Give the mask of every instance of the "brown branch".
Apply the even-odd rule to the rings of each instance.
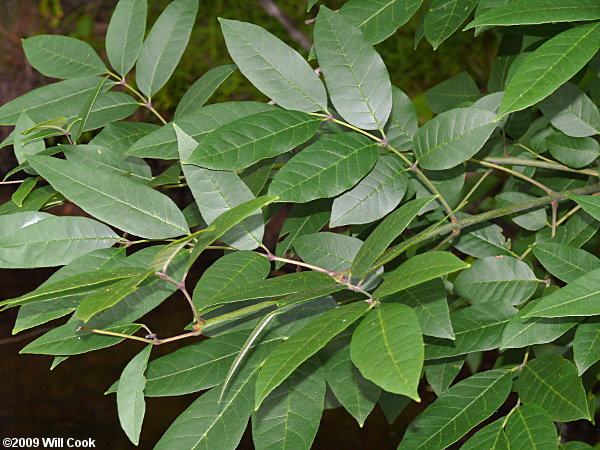
[[[310,51],[312,44],[311,40],[301,31],[299,30],[285,14],[272,0],[259,0],[259,3],[263,10],[276,19],[286,30],[290,37],[302,47],[305,51]]]

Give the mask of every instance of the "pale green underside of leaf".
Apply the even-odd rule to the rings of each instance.
[[[323,6],[319,12],[315,27],[315,46],[319,62],[321,66],[329,92],[331,100],[337,111],[348,123],[363,129],[382,129],[388,120],[392,106],[392,92],[388,72],[382,59],[356,27],[341,14],[338,14]]]
[[[176,67],[187,45],[195,20],[198,7],[198,0],[174,0],[166,7],[153,26],[142,45],[136,65],[136,82],[141,92],[150,97],[160,90],[169,79]]]
[[[109,61],[112,67],[123,77],[128,73],[135,64],[140,52],[143,41],[146,28],[147,8],[147,0],[120,0],[115,8],[108,27],[106,35],[106,50]]]
[[[600,197],[587,195],[587,196],[580,195],[578,196],[572,196],[570,197],[578,203],[582,208],[585,211],[592,216],[597,220],[600,221]]]
[[[220,22],[227,47],[232,58],[242,72],[252,83],[257,88],[285,109],[291,109],[306,112],[313,112],[327,109],[327,94],[321,81],[301,55],[278,38],[257,25],[220,18]]]

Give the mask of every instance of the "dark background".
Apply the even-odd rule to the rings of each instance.
[[[63,323],[62,319],[16,336],[10,335],[17,311],[11,309],[0,316],[0,397],[0,437],[68,437],[96,439],[96,448],[109,449],[133,448],[118,424],[115,395],[103,396],[104,391],[115,381],[130,358],[140,351],[140,343],[124,342],[118,346],[71,358],[50,372],[51,357],[17,354],[21,348],[51,327]],[[20,44],[22,38],[44,33],[69,35],[90,42],[104,56],[103,39],[116,0],[0,0],[0,105],[43,84],[54,81],[37,74],[26,62]],[[291,39],[282,24],[266,12],[264,0],[217,0],[202,1],[190,44],[170,82],[153,98],[156,108],[169,119],[178,101],[190,85],[206,71],[218,65],[231,63],[218,26],[217,17],[233,18],[259,24],[286,41],[307,56],[306,44],[313,29],[303,23],[317,12],[305,13],[305,0],[279,0],[275,2],[281,11],[306,38]],[[435,53],[427,42],[422,42],[417,52],[413,52],[413,37],[417,22],[414,18],[394,36],[377,46],[387,65],[393,83],[413,98],[422,121],[431,115],[421,94],[432,86],[466,69],[482,87],[496,50],[497,37],[489,31],[474,40],[471,33],[457,33]],[[341,409],[326,411],[314,445],[315,449],[396,449],[405,426],[423,407],[413,402],[391,427],[377,406],[361,430],[352,417]],[[139,448],[152,448],[170,424],[199,394],[170,398],[149,398]],[[189,312],[182,297],[175,295],[141,320],[164,336],[176,334],[189,322]],[[33,290],[51,274],[53,269],[36,270],[2,270],[0,277],[0,298],[11,298]],[[235,100],[267,100],[237,72],[229,78],[212,98],[211,102]],[[14,167],[16,163],[10,147],[0,150],[0,176]],[[192,283],[220,253],[209,251],[191,276]],[[150,24],[169,1],[149,0]],[[151,357],[156,358],[186,344],[174,343],[155,348]],[[53,214],[82,214],[72,204],[52,209]],[[139,110],[130,120],[156,121],[146,110]],[[0,203],[8,201],[14,188],[3,185],[0,189]],[[596,434],[595,430],[582,423],[579,438]],[[248,430],[239,448],[253,448]],[[434,399],[433,393],[421,392],[425,405]],[[180,191],[177,201],[187,204],[192,199]],[[330,8],[338,8],[343,1],[324,1]],[[8,127],[0,127],[0,141],[11,131]]]

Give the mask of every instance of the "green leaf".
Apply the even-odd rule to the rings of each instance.
[[[450,386],[463,367],[465,359],[462,355],[458,357],[448,358],[429,361],[426,362],[424,368],[427,381],[437,396],[442,395]]]
[[[218,305],[234,302],[263,298],[276,297],[301,292],[310,288],[330,285],[333,281],[331,277],[323,273],[317,272],[307,271],[287,274],[273,278],[258,281],[238,286],[234,289],[230,289],[221,293],[220,295],[213,297],[211,301],[203,305],[204,309]]]
[[[107,269],[95,270],[76,274],[59,280],[44,284],[38,288],[22,296],[12,299],[3,300],[1,303],[10,307],[33,303],[45,302],[59,299],[64,296],[92,292],[99,286],[126,278],[138,276],[147,271],[141,268],[121,268],[118,270]]]
[[[406,203],[383,220],[369,236],[361,247],[354,260],[352,271],[353,275],[361,277],[365,274],[384,251],[404,230],[417,215],[422,208],[436,197],[429,196]]]
[[[510,318],[518,311],[514,308],[492,304],[487,304],[468,307],[454,312],[450,315],[455,337],[453,341],[445,339],[425,337],[425,360],[453,357],[479,351],[484,351],[494,349],[500,346],[503,331]]]
[[[600,269],[596,269],[578,278],[559,290],[536,301],[535,306],[526,317],[555,317],[578,316],[587,316],[600,314]]]
[[[481,429],[470,438],[461,448],[461,450],[487,450],[491,449],[498,450],[508,450],[511,448],[503,428],[504,418],[500,418]]]
[[[479,108],[472,107],[454,109],[441,114],[429,121],[419,129],[414,138],[413,143],[418,164],[426,169],[435,170],[440,170],[452,168],[472,157],[482,148],[498,124],[495,113]]]
[[[76,317],[86,322],[100,312],[116,304],[130,294],[135,291],[142,282],[152,274],[148,271],[136,277],[126,278],[118,281],[100,289],[84,298],[77,308],[75,312]]]
[[[146,238],[165,238],[189,233],[183,214],[167,196],[126,178],[98,169],[92,169],[82,164],[44,156],[29,157],[31,165],[60,192],[91,215],[134,235]]]
[[[253,24],[220,18],[221,27],[229,53],[243,74],[253,85],[283,108],[308,112],[313,112],[327,109],[327,96],[324,86],[310,66],[302,56],[278,38],[262,28]]]
[[[538,104],[547,119],[551,122],[553,126],[569,136],[580,137],[592,136],[600,133],[600,113],[597,106],[591,100],[579,87],[574,84],[567,82]]]
[[[592,216],[597,220],[600,221],[600,197],[588,195],[577,195],[568,197],[577,202],[582,209]]]
[[[255,196],[260,194],[267,183],[276,159],[276,157],[272,157],[264,160],[259,161],[247,168],[240,174],[240,178]]]
[[[398,292],[387,298],[385,301],[394,301],[406,304],[413,309],[418,319],[422,331],[425,335],[449,339],[454,339],[454,334],[449,315],[449,311],[444,282],[439,278],[429,281]]]
[[[313,355],[324,346],[333,338],[351,325],[369,310],[371,306],[365,302],[358,302],[348,305],[339,307],[321,314],[279,346],[266,360],[259,373],[256,385],[255,408],[258,408],[269,393],[283,382],[297,367]]]
[[[237,448],[246,427],[253,408],[253,397],[256,374],[263,355],[258,353],[261,358],[255,358],[251,361],[247,361],[245,368],[236,377],[228,389],[225,397],[220,399],[221,389],[217,387],[202,395],[187,408],[171,425],[157,444],[155,450],[166,449],[183,448],[196,449],[200,448],[211,449],[216,448],[233,449]]]
[[[473,102],[481,97],[480,91],[472,77],[464,71],[435,86],[426,92],[424,96],[430,108],[434,113],[439,114],[449,110],[460,104],[468,102]]]
[[[526,263],[510,256],[501,256],[499,257],[488,257],[477,260],[470,267],[459,274],[454,283],[454,292],[472,304],[502,303],[508,305],[514,305],[522,303],[533,295],[538,285],[538,279]]]
[[[392,425],[398,417],[405,409],[411,401],[408,397],[400,395],[390,393],[382,390],[380,396],[379,400],[379,404],[384,413],[389,424]]]
[[[574,365],[559,355],[545,355],[536,358],[525,365],[518,380],[516,388],[522,402],[526,405],[538,405],[546,410],[554,421],[565,422],[581,419],[591,419],[587,404],[586,395],[581,380],[577,375],[577,371]]]
[[[291,448],[301,450],[309,450],[319,427],[321,417],[323,410],[326,384],[321,363],[317,358],[310,358],[295,370],[285,381],[269,394],[259,409],[252,414],[252,435],[255,447],[260,449],[277,448]]]
[[[352,189],[334,200],[331,213],[330,226],[334,227],[351,224],[360,224],[373,222],[382,218],[396,208],[402,199],[406,190],[408,181],[403,162],[395,155],[383,155],[378,160],[373,169]]]
[[[223,213],[212,222],[211,227],[213,230],[201,234],[196,242],[189,259],[188,269],[200,255],[210,244],[224,235],[225,233],[261,208],[277,200],[277,197],[269,196],[262,196],[238,205]]]
[[[132,358],[122,372],[120,379],[119,387],[117,391],[117,404],[120,423],[122,428],[125,432],[130,440],[134,445],[138,445],[143,420],[145,413],[144,389],[146,382],[144,374],[153,345],[147,345],[142,351]]]
[[[362,428],[366,419],[373,409],[381,393],[381,389],[370,381],[364,378],[352,362],[350,352],[351,332],[344,332],[337,337],[321,352],[327,355],[322,357],[325,376],[328,385],[333,392],[336,398],[357,421]]]
[[[77,306],[86,294],[85,289],[83,294],[66,293],[65,295],[60,295],[52,302],[51,307],[44,302],[36,303],[22,305],[19,309],[13,330],[14,334],[63,316],[75,310]],[[93,272],[124,261],[125,257],[124,249],[111,248],[107,249],[103,249],[88,253],[74,260],[70,263],[55,272],[40,286],[36,290],[42,289],[49,284],[57,282],[74,275],[77,275],[88,272]],[[92,289],[87,292],[94,292]]]
[[[360,29],[366,41],[372,44],[376,44],[384,40],[394,33],[399,27],[403,25],[412,17],[424,1],[422,0],[350,0],[343,5],[340,11],[345,17]]]
[[[150,30],[141,48],[136,66],[136,82],[141,92],[150,97],[160,90],[169,79],[174,71],[188,43],[195,20],[198,7],[198,0],[173,0],[163,11]]]
[[[123,77],[127,75],[134,65],[140,53],[146,28],[147,8],[147,0],[120,0],[116,6],[108,27],[106,35],[106,51],[110,63],[117,73]]]
[[[102,91],[103,87],[106,82],[108,77],[104,77],[100,82],[96,88],[91,94],[81,110],[78,115],[77,120],[73,125],[71,129],[71,138],[73,142],[76,142],[80,137],[83,131],[87,127],[87,123],[90,117],[91,112],[95,105],[98,98]]]
[[[527,230],[536,231],[541,229],[549,225],[546,212],[543,206],[535,209],[523,214],[519,214],[510,218],[514,223]],[[535,199],[536,197],[523,192],[506,191],[496,196],[497,206],[500,207],[504,207],[513,205]]]
[[[375,298],[380,298],[434,279],[465,268],[469,267],[469,265],[450,253],[446,252],[435,251],[417,255],[409,259],[394,270],[384,276],[384,281],[373,294]]]
[[[188,184],[204,220],[210,225],[221,215],[234,207],[254,199],[253,195],[236,173],[227,171],[216,171],[187,165],[183,165],[183,170]],[[223,234],[222,240],[229,245],[241,250],[253,249],[260,245],[264,234],[264,223],[261,210],[256,212]],[[187,159],[198,143],[177,126],[173,125],[178,139],[178,147],[181,160]]]
[[[348,123],[363,129],[383,129],[392,109],[392,92],[388,73],[383,60],[363,36],[360,30],[342,14],[338,14],[323,6],[319,11],[314,30],[316,52],[329,92],[331,100],[337,111]]]
[[[193,298],[195,304],[198,309],[202,310],[216,298],[224,294],[241,286],[245,286],[264,279],[268,276],[271,268],[269,261],[264,257],[254,252],[246,251],[237,251],[222,257],[215,262],[205,271],[194,289]]]
[[[323,137],[294,156],[275,176],[269,188],[269,194],[280,196],[278,201],[285,202],[304,203],[315,199],[333,197],[351,188],[371,170],[377,161],[377,145],[364,136],[354,133],[341,133]]]
[[[592,216],[582,211],[580,211],[572,216],[565,225],[558,227],[554,237],[551,237],[551,229],[542,230],[536,234],[536,242],[553,242],[577,248],[581,247],[595,235],[597,228],[596,222]]]
[[[67,264],[79,256],[97,249],[110,247],[120,239],[107,225],[82,217],[68,217],[52,216],[24,227],[0,239],[0,267],[9,268],[30,268],[55,266]]]
[[[362,243],[359,239],[337,233],[325,232],[322,232],[298,237],[295,241],[294,247],[299,256],[306,262],[334,272],[343,270],[349,268]]]
[[[543,344],[551,342],[560,337],[569,330],[577,325],[582,320],[579,318],[568,317],[562,318],[536,318],[526,317],[529,312],[535,307],[535,303],[529,303],[521,309],[518,313],[511,317],[503,331],[502,340],[500,347],[501,349],[512,348],[524,348],[530,345]]]
[[[84,126],[83,131],[95,130],[115,121],[126,118],[135,112],[139,105],[137,101],[130,96],[120,92],[108,92],[99,95],[95,101],[89,113],[89,117]],[[70,115],[69,120],[79,117],[81,110],[79,110]],[[106,88],[107,83],[103,84]]]
[[[104,348],[115,345],[121,342],[125,338],[111,336],[101,335],[91,332],[83,331],[77,332],[71,327],[64,326],[53,329],[24,347],[19,353],[24,354],[43,354],[65,356],[84,353],[95,350]],[[131,335],[141,328],[141,325],[135,324],[120,324],[104,328],[104,331],[123,334]]]
[[[535,256],[544,267],[554,276],[567,283],[569,283],[583,276],[588,272],[600,268],[600,259],[585,250],[579,249],[556,243],[544,243],[533,246],[533,252]]]
[[[503,234],[502,227],[490,222],[484,222],[471,227],[469,227],[469,233],[461,233],[457,238],[452,241],[452,245],[461,252],[479,258],[483,258],[491,256],[505,256],[510,254],[507,241]]]
[[[174,115],[175,119],[182,117],[189,113],[201,108],[218,88],[238,67],[233,64],[216,67],[210,70],[200,77],[186,92],[177,105]]]
[[[566,30],[547,41],[529,55],[525,57],[508,84],[500,107],[499,116],[504,116],[512,112],[524,109],[546,98],[578,72],[593,56],[600,48],[600,23],[592,23]]]
[[[301,236],[318,232],[328,221],[330,216],[330,202],[327,200],[317,200],[307,203],[293,205],[278,235],[287,237],[277,244],[276,255],[280,257],[287,257],[286,253],[293,245],[296,239]]]
[[[398,448],[399,450],[410,449],[439,449],[448,447],[462,437],[475,426],[491,416],[504,402],[510,393],[513,378],[508,370],[492,370],[476,374],[456,384],[445,392],[418,416],[407,431]]]
[[[214,337],[204,341],[184,347],[150,362],[146,372],[146,386],[143,394],[148,397],[168,397],[188,394],[211,388],[222,382],[235,357],[239,352],[247,337],[248,332],[236,332],[227,335]],[[247,360],[252,360],[255,352],[262,352],[274,348],[283,339],[279,337],[268,337],[260,339],[250,349]],[[114,385],[106,393],[116,392]]]
[[[111,149],[111,150],[122,154],[136,142],[145,136],[161,128],[155,124],[132,122],[115,122],[109,124],[93,137],[89,144],[95,145]]]
[[[260,160],[276,156],[289,151],[306,142],[317,132],[322,119],[297,111],[268,111],[236,120],[217,129],[208,135],[192,153],[184,163],[217,170],[238,170],[248,167]]]
[[[40,35],[22,40],[25,55],[29,63],[38,71],[48,77],[65,79],[85,77],[107,73],[107,69],[102,61],[93,48],[87,43],[71,37],[56,35]]]
[[[352,360],[365,378],[373,382],[389,392],[405,395],[415,400],[420,401],[417,390],[423,365],[423,340],[416,316],[410,307],[398,304],[381,304],[367,315],[360,323],[353,334],[350,351]]]
[[[84,164],[91,167],[103,169],[141,183],[149,183],[152,179],[151,168],[143,159],[134,157],[126,156],[111,147],[105,147],[90,144],[86,145],[61,145],[60,147],[67,160]]]
[[[209,133],[224,125],[242,117],[266,111],[273,110],[273,106],[263,103],[247,101],[241,102],[228,102],[206,106],[191,112],[180,118],[176,122],[181,129],[192,138],[199,142]],[[177,137],[172,123],[169,124],[142,138],[129,148],[126,153],[133,156],[164,159],[179,159]]]
[[[412,140],[418,129],[418,125],[416,109],[409,97],[397,87],[392,86],[392,108],[389,119],[384,129],[388,143],[398,151],[403,151],[412,149]]]
[[[575,362],[580,376],[590,367],[600,359],[600,318],[596,317],[590,317],[578,326],[575,335],[573,343],[573,353]]]
[[[593,162],[600,154],[600,145],[597,141],[590,137],[570,137],[560,132],[556,132],[547,137],[544,141],[553,157],[557,160],[568,166],[576,168],[584,167]]]
[[[547,411],[539,406],[531,405],[526,405],[518,408],[511,414],[506,423],[506,430],[505,435],[508,441],[509,449],[523,449],[523,450],[536,448],[545,449],[558,449],[558,443],[556,427]]]
[[[35,124],[24,110],[20,115],[15,126],[15,136],[13,140],[13,148],[16,159],[19,164],[27,163],[27,157],[44,151],[45,147],[45,143],[43,139],[35,140],[27,142],[25,134],[27,129],[31,128]],[[25,169],[26,172],[32,175],[37,174],[30,167]]]
[[[435,50],[439,47],[439,45],[454,33],[470,14],[477,4],[477,0],[432,0],[429,5],[424,20],[424,31],[426,39],[430,42]]]
[[[560,444],[560,449],[563,450],[591,450],[594,448],[588,444],[584,442],[578,441],[571,441],[569,442]]]
[[[564,22],[573,22],[600,19],[600,6],[593,0],[571,0],[567,3],[561,0],[512,0],[503,5],[498,6],[488,11],[469,23],[465,30],[478,26],[490,25],[493,26],[504,26],[549,23]]]
[[[96,76],[80,78],[50,84],[33,90],[8,102],[0,107],[0,125],[15,125],[21,112],[26,112],[34,123],[40,123],[48,119],[48,116],[55,117],[57,111],[64,115],[76,115],[99,82]]]

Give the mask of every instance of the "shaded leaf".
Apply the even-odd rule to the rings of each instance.
[[[473,102],[481,97],[479,89],[471,76],[464,71],[435,86],[427,91],[424,96],[430,108],[434,113],[439,114],[449,110],[460,104],[467,102]]]
[[[440,44],[454,33],[458,28],[467,18],[477,4],[477,0],[432,0],[429,5],[424,21],[424,31],[426,39],[432,44],[434,50],[438,48]]]
[[[396,86],[392,86],[392,108],[389,119],[384,129],[386,138],[391,146],[400,151],[408,150],[412,148],[412,140],[418,129],[417,115],[415,107],[409,97]]]
[[[447,390],[459,373],[464,364],[465,359],[462,355],[457,357],[440,359],[428,361],[425,364],[424,368],[427,381],[438,397]]]
[[[573,343],[573,353],[575,362],[580,376],[590,367],[600,359],[600,317],[590,317],[578,326],[576,331]]]
[[[574,281],[591,271],[600,268],[600,259],[585,250],[579,249],[556,243],[544,243],[533,246],[533,253],[543,266],[554,276],[567,283]]]
[[[550,153],[554,158],[570,167],[579,168],[584,167],[593,162],[600,154],[600,145],[597,141],[590,137],[570,137],[560,132],[556,132],[545,139],[545,143]]]
[[[576,195],[574,196],[570,196],[570,198],[576,201],[581,207],[585,211],[592,216],[597,220],[600,221],[600,197],[588,195]]]
[[[541,448],[550,450],[558,448],[557,430],[550,416],[546,410],[538,406],[532,405],[527,405],[517,408],[507,420],[505,428],[506,430],[505,435],[508,441],[510,449],[524,449]]]
[[[500,450],[508,450],[511,448],[503,428],[504,418],[500,418],[481,429],[470,438],[461,448],[463,450],[487,450],[491,449]]]

